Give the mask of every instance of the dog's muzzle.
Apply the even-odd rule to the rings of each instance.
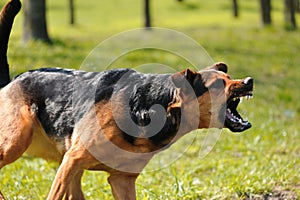
[[[232,94],[227,101],[227,104],[225,116],[225,126],[231,130],[233,132],[241,132],[248,129],[252,126],[251,123],[241,117],[237,110],[237,108],[243,97],[247,100],[253,98],[253,78],[249,77],[246,77],[242,82],[242,86],[236,89],[232,93]]]

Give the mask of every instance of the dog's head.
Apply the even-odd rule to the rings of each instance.
[[[249,77],[242,79],[233,79],[227,74],[228,68],[226,64],[222,63],[217,63],[212,66],[208,67],[203,70],[196,72],[187,69],[179,73],[188,81],[188,82],[197,98],[199,107],[199,124],[198,128],[228,128],[234,132],[241,132],[251,127],[251,123],[241,117],[237,110],[238,105],[243,97],[247,99],[252,98],[253,84],[253,79]],[[182,102],[186,101],[186,106],[188,103],[188,94],[185,94]],[[184,90],[185,87],[180,86]]]

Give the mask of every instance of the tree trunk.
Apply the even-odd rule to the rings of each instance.
[[[41,40],[50,43],[51,41],[48,35],[47,29],[46,18],[46,0],[25,0],[23,1],[24,13],[24,17],[23,32],[22,39],[23,43],[25,43],[31,40]]]
[[[295,14],[295,7],[294,0],[284,0],[284,7],[285,7],[284,11],[286,27],[289,29],[295,29],[297,28]]]
[[[300,4],[299,0],[294,0],[295,7],[295,11],[299,13],[300,13]]]
[[[151,23],[150,10],[150,0],[144,0],[144,18],[145,22],[144,25],[146,28],[150,28],[151,27]]]
[[[263,25],[270,25],[272,23],[271,16],[271,0],[260,0],[261,11],[262,21]]]
[[[236,19],[239,15],[238,8],[238,0],[233,0],[233,15]]]
[[[75,13],[74,4],[74,0],[69,0],[69,4],[70,14],[70,24],[73,25],[75,24]]]

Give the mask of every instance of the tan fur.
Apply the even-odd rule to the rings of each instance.
[[[81,187],[81,178],[85,169],[106,171],[110,174],[108,181],[111,186],[114,198],[118,200],[134,200],[136,195],[135,190],[135,181],[139,174],[153,156],[161,150],[164,145],[171,144],[187,133],[198,128],[223,128],[223,124],[218,119],[222,105],[230,95],[230,91],[241,86],[243,80],[231,80],[227,74],[227,66],[223,63],[217,63],[207,69],[213,69],[211,73],[197,72],[186,69],[171,76],[174,84],[180,84],[172,95],[174,99],[168,104],[167,111],[172,122],[169,126],[176,126],[178,133],[155,143],[148,138],[138,137],[132,142],[126,141],[123,131],[119,129],[116,119],[125,119],[127,114],[121,111],[123,105],[117,105],[119,100],[126,96],[120,91],[113,95],[110,100],[103,100],[95,105],[93,109],[87,112],[80,121],[76,123],[72,134],[66,136],[56,137],[47,135],[36,115],[37,109],[34,103],[29,101],[36,98],[33,94],[26,94],[16,80],[10,83],[8,65],[6,56],[8,39],[15,15],[19,12],[21,5],[19,0],[10,0],[4,7],[0,14],[0,83],[2,88],[0,92],[0,168],[18,159],[25,151],[29,154],[60,162],[60,166],[54,180],[47,198],[48,200],[73,199],[85,199]],[[218,80],[223,80],[227,87],[213,88],[206,92],[199,87],[198,99],[187,91],[188,81],[192,86],[197,76],[199,83],[204,83],[206,87],[210,87]],[[181,112],[180,117],[183,121],[179,124],[177,120],[179,108]],[[5,198],[0,191],[0,200]],[[33,92],[38,93],[40,88]],[[186,82],[180,82],[183,78]],[[27,84],[26,81],[19,84]],[[28,93],[33,91],[28,89]],[[177,114],[172,115],[172,111]]]
[[[84,170],[101,170],[110,173],[108,181],[111,186],[113,195],[115,199],[122,199],[134,200],[136,195],[135,192],[135,181],[139,174],[153,156],[160,151],[161,146],[156,146],[147,138],[137,138],[132,145],[123,138],[123,134],[116,123],[115,119],[124,117],[124,113],[118,111],[118,105],[112,104],[112,99],[106,101],[102,101],[96,104],[93,109],[86,113],[80,121],[76,124],[71,138],[66,137],[63,141],[55,141],[46,134],[35,114],[34,107],[30,107],[26,101],[26,96],[29,94],[24,94],[18,85],[13,83],[0,90],[0,128],[1,135],[0,140],[0,168],[14,161],[25,152],[35,156],[57,161],[61,163],[48,196],[48,200],[63,199],[85,199],[81,187],[81,180]],[[226,87],[217,88],[213,88],[203,94],[196,99],[192,96],[187,95],[179,89],[178,90],[172,102],[168,106],[167,111],[169,112],[173,109],[181,109],[184,121],[184,127],[180,127],[177,135],[165,141],[164,145],[169,143],[173,143],[189,131],[199,128],[207,128],[211,127],[222,128],[224,124],[217,120],[213,121],[212,119],[218,119],[219,111],[229,96],[231,90],[236,87],[241,87],[243,80],[231,80],[226,73],[218,72],[207,76],[203,75],[208,87],[220,78],[226,82]],[[0,192],[0,199],[4,197]],[[200,112],[194,112],[198,108]],[[137,173],[129,173],[132,170]]]
[[[56,145],[46,134],[39,121],[35,118],[35,123],[33,134],[32,141],[29,147],[26,151],[25,153],[32,156],[39,157],[43,158],[47,160],[53,160],[51,161],[61,162],[63,155],[66,152],[59,152]]]
[[[117,174],[112,174],[108,179],[108,181],[112,188],[112,192],[115,199],[116,200],[134,200],[136,195],[135,188],[135,182],[138,175],[139,174],[132,174],[120,173],[122,174],[115,173]]]
[[[117,115],[122,115],[122,113],[117,113],[118,108],[112,109],[111,105],[112,107],[111,101],[108,102],[102,102],[98,103],[95,107],[95,112],[97,112],[96,116],[98,121],[98,125],[98,129],[101,129],[107,139],[115,145],[126,151],[138,153],[144,153],[153,151],[156,147],[146,138],[138,138],[134,145],[132,145],[125,141],[122,137],[122,133],[120,129],[118,127],[114,119],[122,117]],[[115,113],[113,116],[113,110],[114,112]]]
[[[81,190],[81,186],[80,184],[82,175],[84,169],[88,169],[91,166],[96,165],[98,162],[88,151],[81,143],[80,139],[77,139],[72,145],[72,146],[66,153],[61,163],[53,183],[51,189],[47,198],[49,200],[58,199],[62,199],[66,192],[67,197],[71,199],[74,198],[79,199],[83,199],[83,194]]]
[[[30,107],[26,104],[20,93],[19,88],[16,86],[14,91],[3,89],[0,92],[0,131],[1,135],[0,144],[0,168],[5,165],[14,161],[21,156],[28,147],[32,140],[33,120],[34,116],[32,112]],[[13,99],[9,97],[15,97]]]

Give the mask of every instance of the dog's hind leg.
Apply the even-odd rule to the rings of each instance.
[[[16,113],[10,112],[5,112],[8,108],[1,108],[0,115],[0,168],[14,161],[20,157],[26,150],[29,146],[32,140],[33,130],[33,126],[34,122],[30,106],[23,105]]]
[[[30,107],[26,105],[20,107],[16,107],[12,105],[7,105],[7,103],[3,104],[0,102],[1,107],[0,114],[0,169],[6,165],[13,162],[19,158],[23,154],[30,144],[32,140],[33,130],[33,115]],[[0,192],[0,198],[4,199],[3,195]]]

